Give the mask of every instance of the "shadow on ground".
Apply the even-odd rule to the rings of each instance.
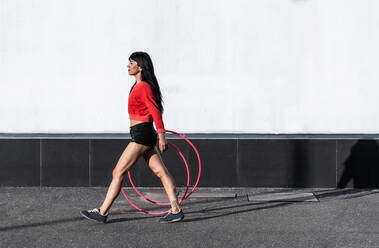
[[[188,199],[183,206],[186,216],[182,223],[186,223],[198,221],[202,221],[212,219],[254,211],[258,211],[266,209],[270,209],[283,207],[295,204],[299,204],[299,202],[248,202],[248,193],[245,194],[241,194],[236,198],[218,198],[196,199],[197,198]],[[379,193],[379,190],[365,189],[329,189],[325,190],[321,190],[313,191],[314,195],[322,202],[324,200],[345,200]],[[72,222],[87,221],[78,213],[78,217],[43,221],[32,223],[4,226],[0,228],[0,232],[18,230],[26,228],[30,228],[55,225]],[[109,219],[108,224],[152,218],[156,218],[156,216],[145,215],[140,217],[132,216],[131,217],[113,218],[121,215],[139,213],[134,210],[128,210],[126,211],[111,211],[110,213],[111,219]],[[249,195],[258,195],[267,193],[290,192],[297,191],[297,189],[279,189],[266,192],[253,193]],[[149,210],[161,210],[160,206],[154,208],[149,208]],[[316,202],[307,204],[321,204]],[[299,191],[305,189],[299,189]]]

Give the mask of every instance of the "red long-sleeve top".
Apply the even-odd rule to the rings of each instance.
[[[130,120],[137,120],[147,122],[154,122],[158,133],[165,132],[164,126],[161,113],[157,104],[152,90],[149,84],[143,81],[137,83],[132,90],[129,95],[128,106],[128,111]]]

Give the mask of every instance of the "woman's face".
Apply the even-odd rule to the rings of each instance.
[[[130,61],[127,67],[128,67],[128,71],[129,75],[135,75],[139,73],[141,70],[142,72],[142,68],[137,65],[137,62],[132,59],[130,59]]]

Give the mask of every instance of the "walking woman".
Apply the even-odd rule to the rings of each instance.
[[[156,176],[160,178],[171,205],[170,211],[164,216],[159,219],[159,223],[166,223],[179,221],[184,218],[184,214],[179,206],[178,201],[176,188],[174,180],[163,163],[156,145],[158,135],[159,139],[159,148],[162,153],[167,149],[167,142],[165,138],[165,132],[162,116],[163,109],[161,92],[155,75],[151,58],[146,52],[133,52],[129,58],[128,71],[129,75],[134,76],[136,81],[132,87],[129,95],[128,106],[128,110],[130,122],[130,128],[131,140],[122,154],[112,173],[112,180],[108,190],[104,201],[100,207],[89,210],[84,210],[80,212],[86,218],[100,222],[106,223],[110,207],[120,192],[125,173],[129,171],[138,159],[142,156]],[[154,131],[153,122],[154,121],[157,131]]]

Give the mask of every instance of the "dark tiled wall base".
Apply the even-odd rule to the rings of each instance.
[[[0,186],[39,186],[41,182],[40,179],[40,140],[26,139],[0,139]]]
[[[277,187],[334,187],[336,184],[336,141],[330,140],[238,140],[238,181],[240,186],[261,187],[259,186],[269,187],[274,185]]]
[[[202,172],[199,186],[208,187],[334,187],[379,188],[379,148],[377,140],[339,139],[193,139],[192,141],[199,151],[202,159]],[[34,139],[0,139],[0,186],[108,186],[112,178],[112,171],[128,144],[130,139]],[[174,177],[178,186],[186,186],[186,170],[182,159],[172,146],[162,156],[167,168]],[[131,174],[135,185],[148,187],[161,186],[161,182],[149,168],[144,159],[140,158],[131,170]],[[197,178],[198,166],[195,154],[191,147],[182,140],[168,139],[181,150],[183,155],[189,163],[191,177],[190,184],[194,185]],[[127,174],[123,185],[130,186]]]
[[[343,187],[368,188],[379,188],[379,148],[377,140],[346,140],[338,142],[338,154],[337,158],[338,170],[337,169],[338,177],[338,187],[345,188]]]
[[[111,140],[90,140],[89,143],[90,151],[89,158],[90,156],[89,171],[89,176],[90,180],[89,185],[92,186],[108,186],[112,179],[112,172],[114,168],[122,154],[125,148],[129,142],[129,140],[113,139]]]
[[[239,177],[237,165],[237,158],[238,154],[237,148],[238,140],[193,140],[192,142],[198,150],[201,156],[202,168],[201,176],[199,186],[208,187],[231,187],[239,185]],[[192,174],[197,174],[197,157],[192,148],[189,153],[190,155],[190,163],[193,169]]]
[[[41,159],[42,163],[41,170],[42,174],[41,181],[42,186],[89,186],[89,140],[76,140],[72,139],[68,140],[50,139],[48,140],[41,140]]]

